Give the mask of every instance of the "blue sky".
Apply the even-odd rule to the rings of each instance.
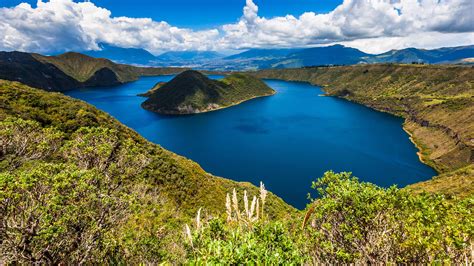
[[[236,22],[242,14],[242,9],[245,4],[245,0],[138,0],[92,0],[98,6],[107,8],[116,16],[123,16],[139,18],[144,17],[152,18],[157,21],[166,21],[171,24],[180,27],[199,29],[214,27],[224,24]],[[310,11],[321,13],[327,13],[342,3],[342,0],[257,0],[253,2],[260,7],[260,15],[267,17],[284,16],[288,14],[298,16],[305,12]],[[23,2],[29,3],[35,7],[37,0],[1,0],[0,5],[10,7],[15,6]]]
[[[57,0],[0,0],[0,50],[51,53],[100,49],[99,43],[103,43],[126,48],[142,48],[156,54],[168,51],[205,50],[210,51],[235,51],[256,48],[298,48],[341,44],[370,53],[379,53],[394,49],[413,47],[426,49],[474,44],[474,0],[174,0],[170,1],[148,0],[93,0],[89,1]]]

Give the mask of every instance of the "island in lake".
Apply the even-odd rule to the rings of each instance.
[[[144,109],[163,114],[170,114],[177,115],[202,113],[216,110],[232,106],[254,98],[273,95],[275,91],[258,78],[245,74],[232,74],[220,80],[213,80],[198,71],[188,70],[178,75],[170,81],[164,84],[157,84],[148,92],[141,95],[149,98],[141,104]]]

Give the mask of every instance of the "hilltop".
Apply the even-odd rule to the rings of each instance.
[[[215,110],[235,105],[253,98],[272,95],[276,92],[258,79],[248,75],[242,74],[233,74],[221,80],[212,80],[200,72],[189,70],[178,75],[173,79],[167,83],[159,86],[159,89],[154,88],[152,92],[146,93],[150,97],[141,106],[148,110],[164,114],[190,114],[206,112]]]
[[[404,128],[410,135],[412,140],[420,150],[419,154],[422,161],[433,167],[440,173],[446,174],[474,163],[474,68],[459,66],[398,65],[392,64],[366,65],[331,67],[321,67],[297,69],[267,70],[258,71],[254,74],[260,78],[269,78],[309,82],[323,87],[327,94],[344,98],[373,108],[377,110],[390,113],[405,118]],[[472,180],[474,176],[471,171],[467,176]],[[464,184],[459,184],[452,187],[463,188]]]
[[[185,70],[180,68],[146,68],[117,64],[107,59],[95,58],[83,54],[70,52],[56,56],[46,56],[32,53],[14,52],[0,52],[0,79],[14,81],[18,81],[30,86],[50,91],[64,91],[84,87],[107,86],[113,86],[136,80],[141,76],[145,76],[167,74],[173,74]]]

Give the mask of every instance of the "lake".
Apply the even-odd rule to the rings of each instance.
[[[198,162],[206,171],[216,175],[239,181],[249,181],[256,185],[262,180],[267,188],[297,208],[304,208],[307,202],[307,194],[312,191],[310,184],[328,170],[341,171],[349,171],[362,180],[386,187],[396,184],[400,187],[428,179],[437,174],[433,169],[420,162],[416,154],[417,150],[401,127],[404,120],[342,99],[320,96],[323,92],[320,88],[306,83],[265,80],[268,85],[277,91],[276,95],[252,100],[230,108],[208,113],[186,116],[165,116],[141,109],[140,104],[146,99],[135,95],[148,91],[156,82],[169,80],[174,76],[159,76],[157,77],[144,77],[135,82],[125,84],[120,86],[83,89],[67,92],[69,96],[83,100],[110,114],[124,124],[132,128],[149,140],[160,145],[169,150]]]

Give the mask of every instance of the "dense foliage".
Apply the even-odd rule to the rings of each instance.
[[[309,251],[313,258],[319,262],[335,263],[339,262],[350,263],[401,262],[407,263],[450,262],[460,263],[473,261],[472,253],[472,245],[474,230],[474,220],[472,211],[474,206],[474,199],[473,195],[462,201],[448,200],[443,195],[429,194],[423,194],[415,195],[403,190],[393,187],[385,189],[369,183],[360,182],[349,173],[336,174],[328,171],[324,176],[313,183],[313,187],[317,189],[320,195],[318,199],[313,201],[306,218],[306,236],[309,242]]]
[[[377,263],[472,263],[474,224],[473,215],[474,195],[467,193],[463,200],[436,194],[413,193],[408,189],[382,188],[372,184],[360,182],[349,173],[328,172],[312,184],[319,194],[304,212],[296,212],[261,186],[259,191],[256,187],[211,176],[191,162],[148,142],[104,113],[84,103],[58,94],[39,91],[16,83],[0,82],[0,262],[30,264],[159,263],[163,262],[200,264],[205,263],[250,264]]]
[[[462,201],[447,200],[443,195],[427,194],[416,195],[395,187],[382,188],[372,184],[360,182],[349,173],[341,173],[327,172],[312,185],[320,194],[307,208],[305,217],[299,217],[289,222],[265,219],[258,219],[251,223],[247,220],[223,219],[213,218],[198,225],[190,234],[188,244],[188,257],[192,262],[209,263],[223,262],[227,264],[332,264],[417,263],[446,263],[469,264],[473,262],[472,248],[474,232],[474,220],[473,215],[474,199],[473,195]],[[241,216],[246,217],[246,211],[242,211]],[[302,229],[295,226],[303,224]]]
[[[248,184],[241,184],[207,174],[196,164],[150,143],[106,114],[82,102],[54,93],[48,93],[15,83],[1,81],[0,89],[0,261],[27,263],[69,263],[118,262],[122,261],[154,263],[164,261],[182,261],[185,256],[184,244],[180,241],[182,224],[201,206],[205,206],[210,213],[220,213],[224,208],[225,192],[234,187],[251,191],[257,189]],[[269,213],[275,217],[286,215],[294,210],[271,194],[268,201]]]

